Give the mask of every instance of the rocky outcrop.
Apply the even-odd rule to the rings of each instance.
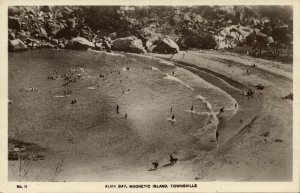
[[[61,26],[56,23],[52,22],[49,22],[45,23],[45,29],[47,33],[48,34],[50,35],[48,36],[55,36],[62,28]]]
[[[53,9],[49,6],[40,6],[40,10],[46,13],[53,11],[51,10]]]
[[[95,48],[95,45],[93,43],[82,37],[76,37],[71,40],[66,44],[65,48],[69,49],[82,50],[87,50],[89,48]]]
[[[112,50],[118,51],[122,51],[134,53],[144,53],[146,52],[143,46],[143,45],[142,41],[134,36],[130,36],[132,37],[120,38],[119,38],[113,41],[112,44]]]
[[[251,33],[254,31],[250,28],[237,25],[233,25],[225,28],[216,35],[215,38],[217,44],[216,48],[219,49],[229,48],[233,48],[242,43],[245,42],[245,38]]]
[[[21,7],[17,6],[12,6],[8,7],[8,15],[11,16],[17,16],[21,15],[21,13],[25,10]]]
[[[153,26],[148,26],[150,27],[146,27],[140,30],[139,31],[139,38],[143,41],[144,45],[145,45],[147,41],[159,38],[163,37],[162,36],[162,35],[155,32],[155,27]]]
[[[184,37],[180,44],[182,45],[180,46],[186,49],[192,47],[192,48],[207,49],[214,49],[216,46],[217,45],[215,39],[213,35],[207,34],[203,34],[205,35],[191,35]]]
[[[8,45],[8,50],[11,51],[20,51],[27,50],[27,46],[19,39],[15,39],[13,40],[9,40]]]
[[[157,53],[167,54],[171,54],[178,53],[179,51],[179,46],[170,38],[165,38],[161,39],[157,38],[156,39],[148,40],[146,44],[149,51]]]
[[[19,18],[11,16],[9,16],[8,19],[8,27],[9,29],[20,30],[21,28],[21,24],[19,20]]]
[[[71,39],[78,36],[79,34],[79,32],[77,30],[66,28],[63,29],[57,32],[55,36],[54,37],[58,39],[63,38],[67,39]]]

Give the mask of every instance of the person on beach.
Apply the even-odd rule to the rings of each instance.
[[[156,170],[158,167],[159,163],[157,162],[153,162],[152,165],[153,165],[153,169]]]
[[[116,110],[117,114],[119,114],[119,105],[117,103]]]
[[[238,103],[236,103],[235,106],[236,109],[238,104]]]
[[[216,132],[216,139],[217,149],[218,147],[218,141],[219,133],[217,129]]]
[[[221,115],[224,111],[224,107],[223,107],[219,110],[219,114],[218,112],[217,116]]]
[[[191,111],[195,110],[194,109],[193,105],[192,107],[191,105]]]
[[[175,115],[173,113],[171,120],[174,120],[175,119]]]
[[[173,112],[173,107],[172,108],[171,106],[170,111]]]
[[[173,164],[177,163],[178,159],[179,158],[174,158],[171,154],[170,156],[170,164]]]
[[[125,119],[127,119],[127,113],[125,113]]]

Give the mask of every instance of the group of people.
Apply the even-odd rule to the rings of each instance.
[[[174,158],[171,154],[170,157],[170,163],[166,165],[173,165],[177,163],[178,163],[178,158]],[[158,162],[154,162],[152,163],[153,167],[153,170],[156,170],[158,168],[159,164]]]

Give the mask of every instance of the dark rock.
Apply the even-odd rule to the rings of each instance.
[[[110,40],[113,40],[117,39],[117,34],[118,33],[114,32],[110,34],[109,33],[109,37],[112,39]]]
[[[26,12],[28,15],[32,15],[36,16],[37,15],[35,11],[33,9],[27,8],[26,7]]]
[[[55,23],[45,23],[45,29],[48,34],[54,36],[61,30],[61,26]]]
[[[11,29],[20,30],[21,28],[21,24],[19,20],[19,18],[10,16],[8,18],[8,28]]]
[[[102,45],[104,46],[105,50],[110,51],[111,49],[111,45],[108,40],[103,40]]]
[[[13,40],[16,39],[15,35],[16,34],[12,32],[8,34],[10,35],[8,36],[9,38],[9,40]]]
[[[95,45],[93,43],[82,37],[76,37],[71,40],[66,44],[65,48],[70,49],[83,50],[87,50],[89,48],[95,48]]]
[[[112,46],[112,50],[121,51],[136,53],[144,53],[146,52],[143,46],[143,45],[142,41],[134,36],[130,36],[132,37],[120,38],[119,38],[113,41]]]
[[[61,49],[65,48],[65,44],[63,44],[62,42],[58,44],[58,48],[62,48]]]
[[[22,7],[16,6],[9,6],[8,9],[8,15],[11,16],[20,16],[21,14],[24,10]]]
[[[170,54],[178,53],[179,51],[179,47],[172,39],[168,38],[165,38],[160,41],[158,41],[157,45],[153,50],[153,52],[159,53]]]
[[[15,36],[16,34],[16,38],[14,39],[19,39],[24,42],[24,41],[30,37],[31,36],[30,32],[26,32],[22,30],[21,31],[16,33]]]
[[[84,28],[80,29],[79,33],[80,37],[84,37],[86,39],[90,41],[92,41],[92,39],[93,35],[91,30],[87,28]]]
[[[13,40],[9,40],[8,46],[8,50],[11,51],[20,51],[27,50],[27,46],[19,39],[15,39]]]
[[[73,14],[74,12],[71,8],[67,7],[64,7],[62,13],[63,19],[66,19],[73,18]]]
[[[55,36],[54,37],[58,39],[64,38],[69,39],[71,39],[78,36],[79,34],[77,30],[69,29],[70,28],[65,28],[57,32]]]
[[[252,29],[248,27],[244,27],[239,25],[232,25],[230,26],[225,28],[218,33],[215,37],[217,45],[216,49],[233,48],[242,43],[246,41],[246,37],[254,31]]]
[[[75,19],[69,19],[66,21],[66,25],[67,23],[68,28],[73,29],[75,29],[76,25],[76,23]]]
[[[49,42],[54,45],[58,45],[59,44],[59,40],[57,39],[50,39]]]
[[[153,26],[149,27],[147,27],[140,30],[139,33],[139,37],[143,42],[145,46],[146,44],[146,42],[150,40],[159,39],[157,38],[162,38],[162,35],[160,34],[155,33],[155,27]]]
[[[155,38],[150,39],[146,42],[145,46],[146,48],[149,52],[153,52],[153,51],[157,46],[158,42],[161,41],[159,37],[155,37]]]
[[[51,10],[53,9],[49,6],[40,6],[40,10],[46,13],[53,11]]]
[[[208,49],[214,49],[216,46],[217,45],[213,35],[208,34],[204,34],[202,35],[189,35],[182,39],[181,43],[180,41],[180,46],[183,48],[191,48]]]

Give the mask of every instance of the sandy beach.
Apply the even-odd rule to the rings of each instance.
[[[262,91],[255,89],[256,97],[260,103],[260,107],[252,120],[241,128],[237,134],[214,150],[199,156],[190,162],[176,166],[178,171],[185,171],[179,175],[174,172],[164,178],[168,181],[176,175],[180,181],[188,176],[197,180],[204,181],[275,181],[288,181],[292,179],[292,160],[293,156],[292,152],[293,142],[292,131],[293,121],[292,117],[293,113],[293,104],[291,100],[283,100],[282,98],[290,93],[293,89],[292,77],[293,66],[289,64],[284,64],[232,53],[211,51],[203,51],[197,52],[190,51],[186,52],[181,52],[173,57],[172,60],[189,63],[216,72],[229,79],[234,80],[250,88],[254,88],[258,83],[266,86]],[[236,121],[248,116],[246,111],[237,114]],[[246,71],[255,63],[256,67],[251,69],[251,74],[247,76]],[[171,58],[171,56],[155,55],[162,58]]]
[[[57,125],[55,131],[51,131],[51,122],[47,127],[45,122],[39,123],[32,118],[34,130],[31,128],[26,131],[15,130],[16,125],[28,123],[15,122],[12,116],[10,133],[21,132],[17,139],[36,143],[46,150],[41,150],[45,156],[45,160],[33,162],[28,166],[29,176],[27,180],[48,181],[116,181],[183,181],[288,181],[292,179],[292,117],[293,105],[291,100],[281,99],[292,91],[292,65],[273,62],[225,52],[209,51],[187,51],[173,55],[136,55],[116,52],[108,55],[104,53],[78,52],[82,60],[78,62],[76,69],[87,69],[81,72],[84,80],[67,88],[73,90],[72,97],[76,97],[79,102],[77,106],[71,107],[67,98],[47,100],[50,90],[40,91],[37,96],[31,95],[27,100],[33,100],[41,95],[45,107],[49,104],[59,105],[61,118],[56,117],[48,118],[46,112],[39,116],[43,121],[70,119],[70,121]],[[190,108],[186,101],[193,99],[190,104],[195,104],[198,99],[194,90],[199,82],[196,77],[202,78],[217,89],[221,97],[229,97],[238,103],[235,113],[230,116],[218,116],[218,128],[219,133],[218,148],[214,139],[215,128],[202,129],[197,134],[197,124],[203,124],[208,117],[203,117],[195,122],[195,118],[188,116],[186,109]],[[172,103],[177,104],[176,109],[178,120],[174,128],[165,118],[160,122],[160,116],[165,114]],[[160,164],[168,163],[168,156],[171,153],[179,158],[179,163],[172,166],[165,166],[153,171],[147,171],[151,166],[151,162],[158,160]],[[126,110],[129,115],[128,120],[114,121],[118,116],[110,112],[114,103],[121,104],[122,117]],[[105,74],[106,65],[111,61],[115,64],[109,68],[112,74],[100,82],[101,89],[97,92],[97,73],[101,72]],[[95,59],[104,57],[108,60],[100,66],[85,64],[84,55]],[[54,84],[50,82],[51,95],[59,97],[64,87],[59,86],[60,82]],[[78,110],[88,114],[74,125],[74,119]],[[56,66],[65,72],[69,63],[58,60]],[[226,112],[235,111],[234,104],[226,101]],[[250,89],[255,91],[253,97],[243,96],[244,91]],[[222,102],[218,100],[212,109],[216,115]],[[55,132],[54,138],[43,141],[44,136],[51,132]],[[33,74],[38,78],[44,79],[44,71]],[[59,164],[62,170],[53,176],[53,171]],[[266,89],[260,90],[254,87],[258,84],[264,85]],[[110,143],[112,152],[102,147]],[[42,171],[48,174],[39,179],[38,174]],[[32,82],[32,78],[26,77],[25,85]],[[9,168],[17,167],[17,162],[12,162]],[[201,98],[203,105],[195,108],[206,109],[205,104]],[[14,181],[16,173],[11,173],[10,178]],[[113,141],[108,137],[112,135],[118,136]],[[105,118],[103,122],[98,121],[99,116]],[[213,98],[203,95],[212,103]],[[106,91],[106,87],[111,87],[113,80],[115,85]],[[164,84],[169,84],[169,88],[165,90]],[[157,116],[149,115],[155,110]],[[126,72],[126,65],[130,67],[130,71]],[[116,81],[120,81],[120,86],[116,86]],[[36,85],[43,88],[42,82]],[[141,65],[135,67],[131,62]],[[147,63],[154,65],[150,69]],[[18,96],[14,94],[17,90],[12,92],[12,96]],[[43,129],[37,128],[40,123]],[[42,57],[34,60],[42,61]],[[194,123],[188,123],[190,118]],[[129,132],[129,138],[124,132]],[[73,128],[69,132],[66,128]],[[171,77],[172,71],[176,74]],[[137,81],[142,84],[133,84]],[[91,159],[92,154],[97,155]],[[121,155],[126,151],[126,156]],[[255,62],[255,68],[251,67]],[[171,97],[173,102],[169,104]],[[107,101],[102,104],[101,100]],[[248,68],[250,74],[246,73]],[[173,115],[168,112],[168,116]],[[185,130],[190,127],[190,131]]]

